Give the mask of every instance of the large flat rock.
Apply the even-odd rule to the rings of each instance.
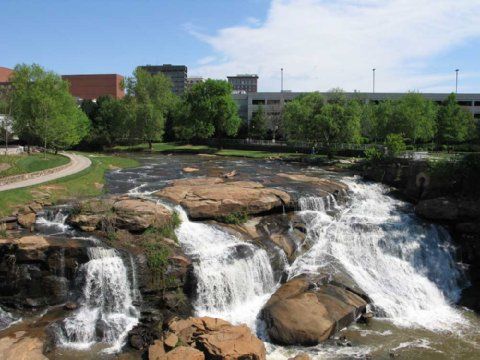
[[[280,212],[286,206],[290,206],[291,202],[291,198],[289,194],[281,190],[270,188],[265,188],[261,183],[250,181],[228,181],[218,178],[197,178],[193,179],[185,179],[173,181],[171,185],[154,194],[166,199],[182,206],[187,212],[190,218],[195,219],[211,219],[223,217],[233,213],[246,212],[252,215],[270,212]]]

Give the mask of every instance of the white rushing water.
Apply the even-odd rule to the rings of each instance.
[[[319,198],[300,198],[301,215],[307,225],[307,236],[306,241],[311,247],[301,256],[296,259],[289,270],[289,278],[305,273],[317,273],[330,268],[343,268],[371,298],[375,306],[387,318],[399,326],[420,327],[432,330],[446,330],[465,321],[458,311],[451,306],[451,302],[457,300],[460,294],[462,275],[452,257],[452,249],[448,233],[442,228],[429,224],[423,224],[413,215],[400,209],[403,203],[385,195],[386,187],[378,184],[369,184],[353,179],[344,179],[351,190],[351,199],[346,206],[339,206],[332,201],[326,202]]]
[[[180,226],[176,231],[178,238],[186,253],[194,259],[194,269],[197,280],[197,297],[195,301],[195,309],[198,316],[210,316],[224,319],[235,324],[245,323],[252,329],[256,329],[256,319],[259,311],[276,288],[272,268],[266,251],[257,247],[252,244],[244,242],[232,235],[218,228],[207,224],[189,221],[185,212],[180,206],[175,209],[180,215],[182,222]]]
[[[83,297],[79,308],[73,316],[65,319],[62,325],[62,334],[60,339],[63,346],[79,349],[87,349],[97,342],[102,342],[109,345],[105,352],[115,352],[120,350],[124,343],[128,332],[138,323],[139,311],[133,306],[132,298],[136,294],[130,283],[127,269],[122,259],[114,249],[97,247],[88,248],[90,261],[81,266],[84,277]]]

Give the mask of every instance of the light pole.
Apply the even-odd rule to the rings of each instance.
[[[456,74],[456,82],[455,89],[455,93],[458,93],[458,79],[459,69],[457,69],[455,70]]]
[[[281,91],[283,94],[283,68],[281,68]]]
[[[375,73],[376,69],[374,68],[372,69],[373,77],[373,93],[375,93]]]

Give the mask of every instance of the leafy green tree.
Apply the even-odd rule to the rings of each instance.
[[[34,144],[42,144],[46,150],[49,145],[56,150],[77,145],[88,132],[90,122],[83,112],[78,108],[75,98],[70,95],[68,88],[68,83],[52,72],[47,72],[37,64],[29,65],[22,64],[15,67],[12,78],[12,113],[14,121],[13,127],[16,134],[29,145]]]
[[[258,111],[256,112],[252,118],[250,125],[249,132],[249,137],[254,138],[260,139],[264,139],[267,133],[267,117],[263,108],[264,107],[259,107]]]
[[[386,139],[385,144],[387,148],[388,154],[390,157],[394,157],[398,155],[406,150],[406,146],[402,136],[400,134],[396,134],[392,133],[392,134],[387,135]]]
[[[162,139],[164,133],[166,118],[175,110],[176,97],[172,91],[172,83],[170,79],[162,74],[151,75],[146,71],[138,67],[132,76],[125,80],[125,86],[127,94],[125,100],[127,105],[125,110],[131,110],[135,111],[135,120],[130,136],[148,142],[150,150],[152,146],[153,141]]]
[[[232,89],[231,85],[225,81],[208,79],[207,81],[195,84],[185,96],[185,100],[182,106],[182,110],[176,121],[175,130],[178,138],[185,139],[190,139],[195,138],[204,139],[216,136],[219,140],[223,136],[235,136],[241,124],[241,120],[238,115],[238,109],[231,95]]]
[[[436,131],[436,106],[433,102],[426,99],[425,97],[418,93],[411,92],[402,97],[402,99],[396,104],[393,116],[389,126],[391,133],[398,133],[412,140],[414,144],[418,141],[427,142],[433,139]]]
[[[452,92],[447,98],[439,109],[437,116],[437,131],[436,138],[439,145],[465,141],[471,139],[475,131],[475,124],[473,116],[469,111],[459,106],[456,99],[456,95]]]

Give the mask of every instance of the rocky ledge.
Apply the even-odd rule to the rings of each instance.
[[[0,302],[6,306],[19,309],[26,308],[35,308],[63,303],[68,299],[69,290],[73,289],[73,284],[77,270],[81,264],[88,261],[87,250],[84,243],[71,239],[50,238],[41,236],[26,236],[17,238],[0,239]]]
[[[327,339],[337,331],[356,321],[366,310],[367,301],[357,294],[343,287],[331,284],[320,278],[311,279],[306,276],[302,276],[291,280],[281,286],[272,296],[262,310],[261,316],[265,320],[267,332],[273,342],[285,345],[301,345],[308,346],[315,345]]]
[[[92,231],[96,230],[107,231],[110,229],[125,229],[131,232],[141,232],[150,227],[161,227],[170,222],[172,218],[172,214],[167,208],[160,204],[154,202],[141,199],[134,199],[127,196],[110,196],[112,197],[89,199],[79,203],[74,208],[74,213],[69,217],[68,222],[72,225],[84,231]]]
[[[233,213],[238,213],[245,212],[251,215],[260,214],[270,212],[280,212],[286,207],[291,206],[291,198],[289,194],[281,190],[270,188],[265,188],[261,183],[250,181],[225,181],[224,179],[210,177],[212,178],[199,178],[175,180],[167,187],[154,194],[166,199],[182,206],[187,212],[190,218],[198,220],[203,219],[211,219],[220,218]]]
[[[169,321],[161,339],[155,341],[153,345],[149,347],[148,356],[148,360],[172,360],[195,359],[201,360],[205,359],[254,360],[262,360],[266,359],[266,350],[264,345],[250,330],[246,325],[235,326],[224,320],[215,318],[205,317],[197,318],[191,317],[187,319],[181,319],[175,318]]]

